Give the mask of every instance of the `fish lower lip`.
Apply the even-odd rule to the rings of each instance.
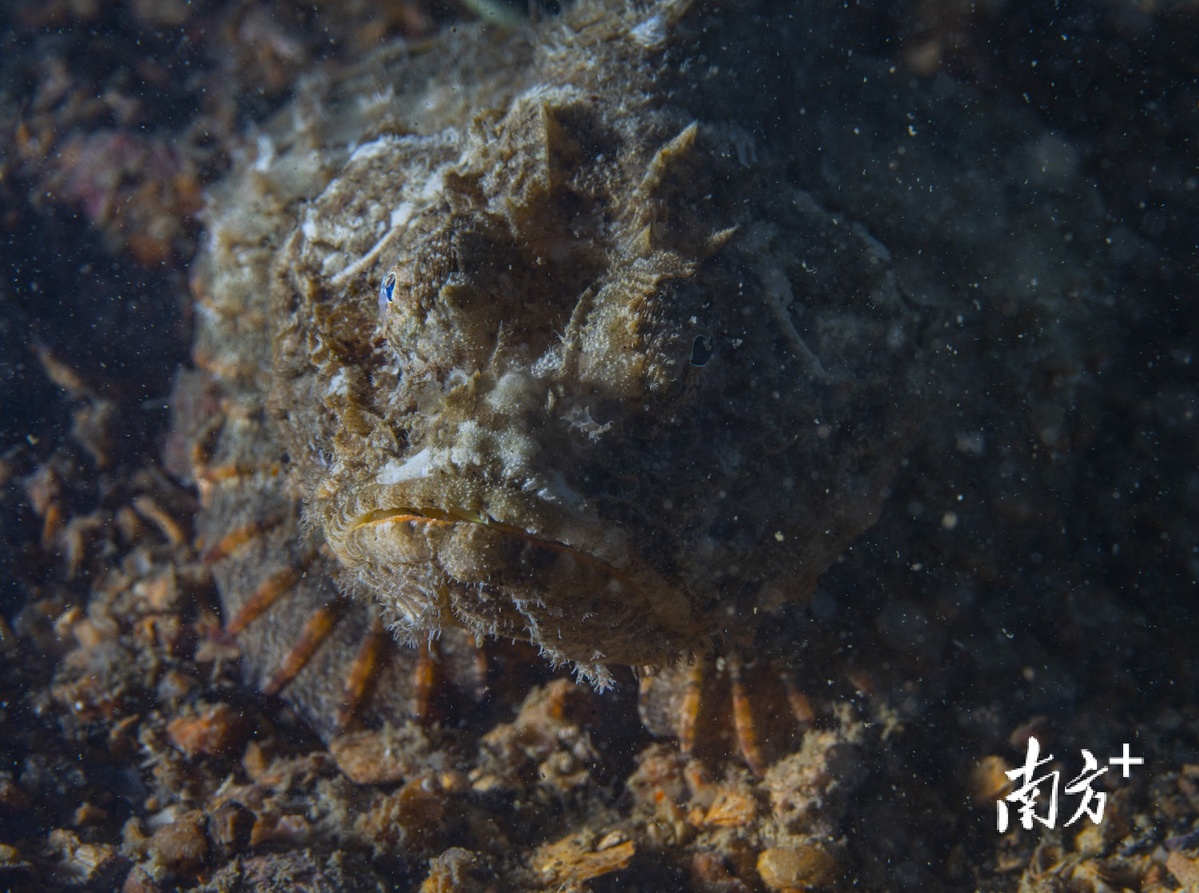
[[[455,508],[442,508],[430,506],[398,506],[374,510],[356,519],[349,529],[351,533],[367,527],[398,523],[406,523],[433,526],[448,526],[465,523],[487,528],[501,534],[508,535],[540,545],[561,547],[566,550],[578,552],[579,550],[559,541],[537,535],[522,527],[498,521],[485,513]]]
[[[470,523],[490,526],[499,524],[484,514],[454,509],[443,509],[425,506],[397,506],[389,508],[376,509],[355,520],[350,529],[352,533],[366,527],[384,524],[409,522],[436,525],[442,525],[460,523]],[[509,525],[498,525],[503,528]]]
[[[444,508],[425,506],[398,506],[393,508],[376,509],[356,519],[349,529],[351,533],[373,526],[406,523],[415,525],[442,526],[446,527],[464,523],[481,526],[500,534],[522,540],[534,546],[569,555],[582,563],[602,570],[624,583],[633,584],[626,574],[607,562],[582,549],[561,541],[541,536],[518,526],[498,521],[483,513],[455,508]]]

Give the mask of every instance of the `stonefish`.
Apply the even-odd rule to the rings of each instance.
[[[189,448],[204,507],[198,523],[234,632],[255,623],[250,672],[267,682],[301,639],[311,645],[295,697],[311,706],[338,695],[345,673],[333,672],[378,617],[399,639],[420,640],[447,628],[527,642],[602,686],[612,665],[659,666],[749,632],[769,608],[809,594],[821,573],[875,518],[909,438],[928,373],[921,329],[927,314],[901,292],[890,255],[866,225],[826,209],[803,188],[793,145],[804,119],[794,112],[786,58],[746,55],[766,4],[584,2],[555,18],[513,31],[466,25],[425,43],[388,46],[347,73],[308,80],[295,100],[257,133],[227,179],[212,190],[193,286],[197,302],[195,364],[178,387],[177,432]]]

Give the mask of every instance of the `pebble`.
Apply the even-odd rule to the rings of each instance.
[[[178,717],[168,725],[167,732],[174,746],[189,758],[200,756],[227,756],[239,751],[246,739],[247,727],[240,713],[227,704],[218,704],[207,709],[199,715]]]
[[[810,843],[797,846],[768,848],[760,853],[757,863],[758,872],[765,886],[772,891],[801,890],[828,885],[836,879],[838,868],[836,859],[824,848]]]

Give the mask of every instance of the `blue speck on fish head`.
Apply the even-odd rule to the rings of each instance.
[[[379,310],[381,314],[386,311],[387,307],[392,303],[397,279],[396,275],[394,271],[389,271],[383,279],[380,285],[379,296]]]

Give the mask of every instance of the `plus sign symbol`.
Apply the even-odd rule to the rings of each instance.
[[[1122,750],[1122,756],[1109,758],[1109,764],[1121,768],[1123,778],[1129,778],[1129,770],[1134,765],[1144,765],[1144,757],[1134,757],[1130,755],[1130,745],[1125,741]]]

